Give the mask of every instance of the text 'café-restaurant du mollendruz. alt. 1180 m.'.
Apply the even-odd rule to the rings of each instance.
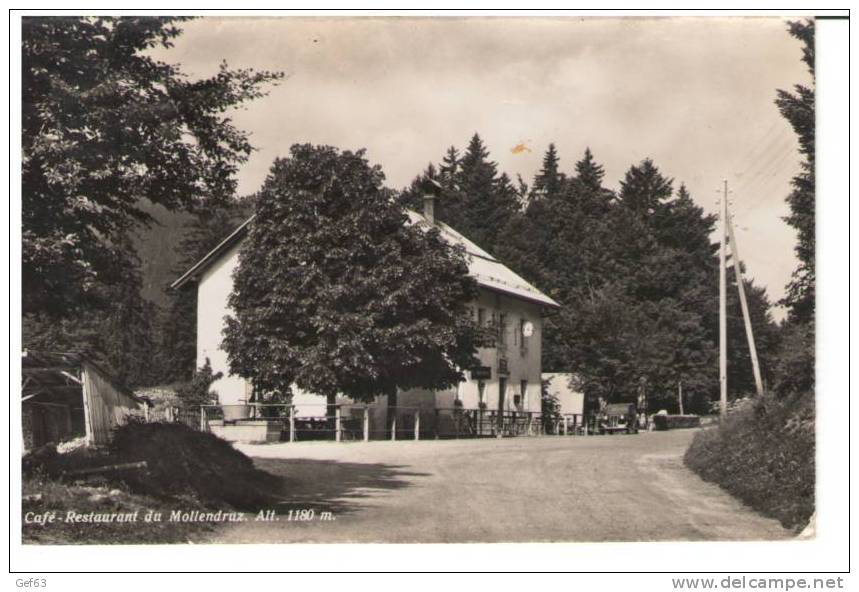
[[[434,225],[446,242],[464,247],[470,275],[479,283],[478,299],[470,305],[479,326],[497,327],[496,338],[485,342],[478,352],[480,365],[465,372],[467,380],[448,390],[436,391],[413,389],[398,393],[396,417],[399,427],[419,420],[421,431],[438,433],[446,431],[439,424],[451,415],[440,412],[455,409],[484,414],[488,417],[526,422],[541,411],[541,341],[544,313],[560,306],[485,251],[449,226],[434,219],[434,195],[425,195],[423,214],[407,210],[408,224]],[[230,374],[226,352],[220,347],[226,317],[229,313],[228,299],[233,289],[233,273],[239,263],[239,252],[253,218],[250,218],[214,249],[172,284],[173,289],[183,288],[195,281],[198,293],[197,318],[197,365],[202,366],[208,358],[214,372],[222,372],[224,376],[212,385],[225,412],[231,406],[243,406],[252,399],[252,387],[244,378]],[[296,417],[325,415],[326,398],[293,387],[292,403]],[[369,432],[379,435],[391,427],[387,398],[380,395],[369,407]],[[336,400],[345,416],[364,414],[364,406],[344,397]],[[233,440],[227,432],[223,436]]]

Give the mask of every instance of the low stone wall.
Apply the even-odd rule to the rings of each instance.
[[[212,420],[208,422],[209,431],[222,439],[232,442],[250,443],[271,442],[277,442],[281,440],[282,422],[263,419],[247,419],[225,424],[222,420]]]

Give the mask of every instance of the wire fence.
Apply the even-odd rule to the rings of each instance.
[[[205,405],[198,407],[170,407],[148,412],[146,420],[182,423],[194,429],[211,432],[230,440],[294,442],[320,440],[343,442],[378,440],[415,440],[560,435],[586,435],[593,432],[586,417],[578,414],[547,416],[537,412],[505,410],[467,409],[460,407],[440,408],[402,405],[393,407],[355,404],[301,404],[297,405],[252,403],[235,405]]]
[[[379,406],[355,404],[268,404],[253,403],[232,405],[205,405],[198,407],[168,407],[147,413],[147,421],[161,421],[182,423],[194,429],[214,433],[229,440],[256,441],[307,441],[322,440],[341,442],[380,440],[413,440],[564,435],[588,435],[596,432],[593,418],[579,414],[547,415],[537,412],[509,410],[468,409],[461,407],[440,408],[415,406]]]

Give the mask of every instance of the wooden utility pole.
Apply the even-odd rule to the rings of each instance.
[[[757,395],[762,396],[764,391],[756,348],[747,300],[745,292],[743,275],[740,257],[732,223],[729,217],[727,221],[727,226],[739,296],[744,322],[746,335],[753,369]]]
[[[719,221],[720,250],[719,287],[719,368],[720,393],[720,415],[723,419],[727,413],[727,335],[726,312],[726,237],[728,194],[728,183],[726,178],[723,182],[723,192],[721,203]]]
[[[684,415],[683,395],[682,386],[682,381],[678,381],[678,393],[679,411],[680,415]]]

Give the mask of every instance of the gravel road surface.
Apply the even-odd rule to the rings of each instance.
[[[776,521],[759,515],[718,487],[705,482],[682,465],[682,456],[696,430],[682,430],[631,435],[576,437],[551,437],[444,441],[344,443],[316,442],[237,446],[265,470],[283,478],[285,499],[275,508],[278,520],[257,520],[250,514],[246,522],[220,527],[208,542],[235,543],[335,542],[435,543],[440,542],[608,541],[745,540],[785,539],[794,535]]]

